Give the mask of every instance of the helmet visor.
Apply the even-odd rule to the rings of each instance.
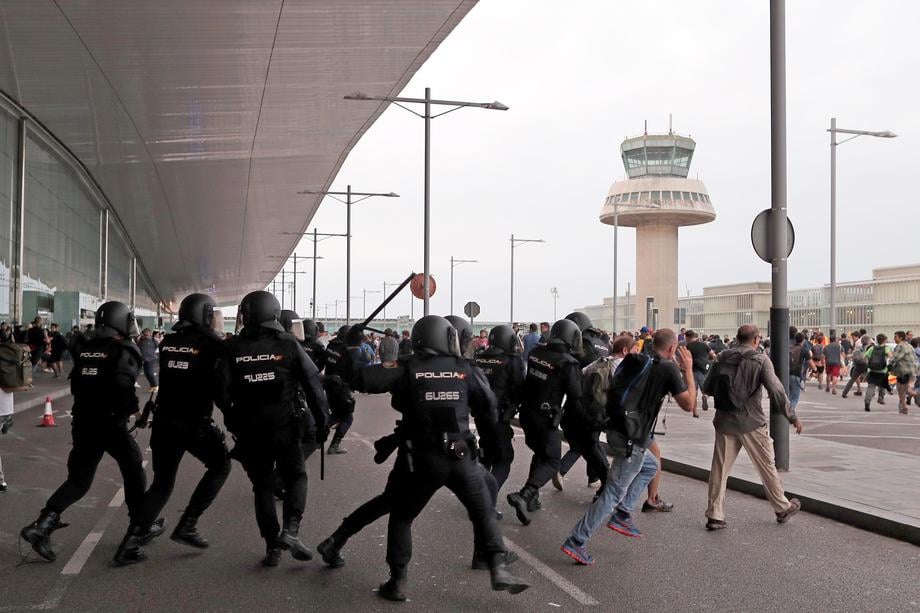
[[[293,319],[290,332],[297,340],[302,342],[306,339],[305,334],[303,320],[301,319]]]
[[[140,331],[133,311],[128,313],[128,317],[126,329],[128,338],[136,338],[140,336]]]
[[[211,319],[210,329],[219,335],[224,336],[224,317],[222,311],[219,309],[213,309],[213,315]]]

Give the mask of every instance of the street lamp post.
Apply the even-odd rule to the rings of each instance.
[[[829,130],[830,136],[831,164],[830,179],[831,183],[830,190],[830,279],[830,331],[833,332],[837,327],[836,296],[837,287],[836,278],[836,150],[839,145],[862,136],[869,136],[881,138],[895,138],[897,135],[890,131],[868,131],[836,128],[836,117],[831,117]],[[836,134],[847,134],[853,135],[837,143]]]
[[[366,317],[367,313],[366,308],[366,298],[368,293],[381,293],[380,290],[369,290],[365,288],[363,291],[363,306],[362,317]]]
[[[301,259],[313,259],[313,272],[312,295],[311,305],[312,317],[315,321],[317,308],[316,299],[317,273],[317,259],[325,259],[317,254],[317,243],[332,237],[346,237],[348,234],[336,233],[319,233],[315,228],[314,231],[309,233],[295,232],[284,232],[281,234],[292,235],[296,235],[306,237],[313,242],[313,256],[309,258],[301,257]]]
[[[556,287],[552,287],[550,291],[553,298],[553,320],[555,323],[556,319],[557,310],[556,310],[558,294],[558,290]]]
[[[512,233],[510,240],[511,244],[510,273],[510,299],[509,322],[513,327],[514,320],[513,316],[514,300],[514,251],[517,246],[526,243],[541,243],[546,242],[542,239],[522,239],[516,238]]]
[[[397,287],[402,283],[400,282],[393,283],[383,282],[383,293],[384,297],[389,296],[388,291],[388,287]],[[383,319],[386,320],[386,306],[384,306],[383,315]]]
[[[293,281],[292,285],[293,299],[293,305],[292,310],[299,313],[297,310],[297,274],[306,274],[305,271],[297,271],[297,261],[304,260],[317,259],[315,255],[313,256],[298,256],[296,253],[289,257],[283,256],[268,256],[272,259],[276,259],[293,260]],[[315,276],[315,261],[314,263],[314,278]]]
[[[415,98],[380,96],[369,96],[362,93],[357,93],[345,96],[346,100],[357,100],[391,102],[424,120],[424,224],[424,269],[423,273],[424,315],[429,316],[430,239],[430,120],[465,107],[483,108],[493,110],[509,110],[507,106],[499,102],[481,103],[461,101],[436,100],[431,98],[431,89],[425,87],[425,98]],[[431,111],[431,105],[454,107],[432,116]],[[421,114],[404,105],[406,104],[423,104],[425,113]]]
[[[450,260],[451,264],[450,281],[450,315],[454,315],[454,269],[455,267],[464,263],[477,263],[479,260],[461,259],[457,259],[451,256]]]
[[[305,194],[329,196],[338,201],[346,204],[346,295],[348,299],[346,303],[346,324],[350,324],[351,319],[350,302],[351,258],[351,205],[355,204],[372,197],[399,197],[399,195],[393,192],[385,193],[353,192],[349,183],[345,192],[337,191],[325,191],[305,190],[297,193],[300,194]],[[352,196],[359,196],[358,200],[352,200]],[[345,196],[345,201],[337,196]]]

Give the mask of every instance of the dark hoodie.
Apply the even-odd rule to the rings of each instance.
[[[723,434],[745,434],[767,425],[767,418],[762,407],[762,392],[766,389],[770,402],[771,411],[781,411],[792,424],[797,418],[789,402],[784,384],[776,377],[772,363],[765,354],[759,353],[752,347],[746,345],[724,350],[717,357],[717,362],[721,365],[718,370],[723,373],[728,373],[731,379],[731,402],[740,409],[736,411],[717,410],[713,423],[715,430]],[[715,388],[713,377],[708,375],[703,385],[703,393],[714,396]],[[716,370],[710,369],[710,375]]]

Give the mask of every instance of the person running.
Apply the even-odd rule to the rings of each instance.
[[[899,401],[898,409],[900,414],[908,415],[907,400],[915,394],[913,387],[917,377],[917,359],[913,348],[907,340],[906,333],[902,331],[896,331],[894,337],[896,344],[889,361],[889,370],[897,379],[897,390]]]
[[[866,379],[867,385],[864,401],[864,410],[869,413],[871,401],[877,388],[878,391],[878,404],[885,405],[884,397],[886,392],[891,393],[891,389],[888,380],[888,361],[892,351],[887,346],[887,337],[881,333],[876,336],[877,344],[870,346],[866,351],[867,367],[868,371]]]
[[[765,388],[769,398],[771,413],[782,413],[794,427],[797,434],[801,434],[803,428],[769,359],[755,349],[760,337],[758,327],[747,323],[738,329],[736,347],[720,354],[716,365],[711,369],[704,386],[715,399],[716,416],[714,420],[715,440],[709,485],[706,529],[712,531],[726,528],[724,504],[727,480],[739,452],[744,447],[761,478],[767,498],[772,506],[778,523],[784,524],[801,509],[799,499],[787,499],[775,465],[773,446],[767,427],[767,420],[762,404],[762,393]]]
[[[708,344],[700,340],[698,334],[692,330],[686,330],[685,335],[687,348],[691,355],[693,360],[693,368],[694,378],[701,397],[702,410],[706,411],[709,409],[707,397],[700,389],[707,373],[711,362],[716,359],[716,354]]]
[[[855,382],[856,388],[854,395],[861,396],[862,392],[860,386],[860,382],[864,379],[868,369],[868,364],[865,353],[868,342],[868,337],[866,337],[866,343],[864,343],[858,332],[852,333],[853,343],[853,348],[849,358],[850,363],[849,370],[849,379],[842,393],[842,397],[845,399]]]
[[[805,335],[800,332],[795,334],[793,346],[790,349],[789,372],[788,396],[793,412],[797,406],[802,390],[802,374],[806,368],[810,371],[812,367],[812,358],[810,350],[805,347]]]
[[[824,350],[826,377],[826,384],[825,391],[836,395],[837,391],[837,382],[839,378],[843,362],[843,350],[835,335],[831,335],[829,343],[825,346]]]
[[[823,385],[823,381],[825,369],[825,359],[824,352],[825,346],[823,334],[817,330],[812,339],[811,348],[813,363],[814,364],[811,376],[817,380],[819,390]]]

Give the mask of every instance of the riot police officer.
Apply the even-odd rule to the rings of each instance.
[[[59,517],[65,510],[84,496],[90,488],[102,456],[107,453],[117,462],[124,481],[124,493],[131,523],[136,526],[142,518],[142,506],[146,481],[140,449],[128,429],[129,416],[138,414],[138,401],[135,391],[135,383],[142,365],[142,356],[130,337],[139,335],[133,313],[124,303],[112,301],[100,305],[95,316],[96,331],[91,338],[80,344],[71,374],[71,391],[73,396],[72,423],[73,446],[68,457],[68,475],[66,481],[51,495],[36,521],[23,528],[20,534],[41,557],[52,562],[56,557],[50,538],[52,531],[65,526]],[[144,538],[152,538],[157,534],[147,534]]]
[[[224,339],[215,330],[223,324],[215,314],[216,303],[210,296],[195,293],[183,299],[179,307],[178,322],[172,327],[175,333],[166,336],[160,345],[160,386],[156,401],[150,444],[154,479],[144,498],[143,523],[135,529],[138,534],[144,534],[164,507],[173,490],[180,462],[187,452],[203,463],[206,469],[171,536],[173,541],[201,549],[207,548],[209,544],[197,530],[198,519],[213,502],[230,473],[231,464],[224,434],[212,419],[214,399],[216,364],[225,351]]]
[[[520,412],[520,421],[525,433],[525,443],[533,452],[528,478],[522,490],[507,495],[507,501],[515,510],[519,521],[526,526],[530,524],[529,512],[540,509],[539,490],[558,472],[561,455],[561,436],[559,428],[564,412],[575,406],[581,395],[580,370],[577,359],[571,355],[581,352],[582,333],[574,322],[564,319],[555,322],[550,331],[550,338],[546,345],[538,346],[531,350],[527,360],[527,372],[524,385],[523,401]]]
[[[301,444],[301,408],[297,400],[298,387],[302,390],[317,427],[317,438],[325,441],[328,408],[316,367],[293,336],[285,332],[279,321],[280,306],[273,294],[258,290],[244,297],[238,310],[244,329],[228,341],[226,354],[218,368],[218,405],[224,413],[226,426],[237,439],[231,455],[241,461],[253,486],[256,505],[256,519],[267,548],[263,566],[278,566],[282,550],[288,550],[296,560],[306,561],[312,559],[312,554],[297,537],[305,505],[307,481]],[[280,531],[274,500],[273,468],[278,463],[284,483],[283,517],[284,527]]]
[[[598,483],[602,485],[605,480],[609,466],[605,450],[599,440],[600,433],[603,429],[606,416],[605,407],[593,407],[588,397],[574,410],[568,411],[564,416],[562,422],[562,430],[570,447],[561,459],[559,473],[553,477],[553,484],[560,492],[563,488],[562,478],[581,456],[585,459],[589,483]],[[587,315],[578,311],[568,314],[565,318],[575,323],[581,331],[582,339],[582,351],[575,356],[579,361],[579,365],[583,369],[599,359],[606,359],[610,354],[610,348],[602,332],[596,329]]]
[[[498,407],[498,422],[494,432],[481,437],[483,464],[490,472],[495,479],[499,490],[508,478],[514,455],[513,441],[514,433],[510,423],[517,413],[520,404],[524,381],[524,364],[521,356],[523,349],[520,339],[509,324],[493,327],[489,334],[489,348],[476,356],[475,363],[485,374],[497,399]]]
[[[487,554],[493,590],[519,593],[529,586],[508,572],[502,538],[483,479],[484,473],[475,458],[475,441],[469,430],[469,420],[471,413],[483,420],[495,420],[495,398],[480,371],[461,358],[457,332],[444,317],[426,315],[416,323],[412,331],[413,355],[404,361],[389,387],[392,394],[392,406],[402,413],[401,442],[388,486],[392,506],[388,526],[387,561],[390,568],[390,579],[380,586],[379,596],[397,601],[406,600],[407,567],[411,558],[411,524],[437,490],[444,486],[448,487],[466,508],[473,522],[477,540]]]
[[[307,354],[321,373],[326,367],[326,346],[317,340],[319,336],[319,328],[312,319],[303,319],[303,330],[304,338],[300,343]]]
[[[326,453],[334,455],[348,453],[341,446],[341,442],[353,423],[355,402],[351,385],[360,369],[368,365],[370,361],[361,349],[361,343],[363,339],[363,331],[358,326],[341,326],[335,338],[326,346],[326,364],[324,382],[332,413],[332,421],[335,425],[335,433]]]

